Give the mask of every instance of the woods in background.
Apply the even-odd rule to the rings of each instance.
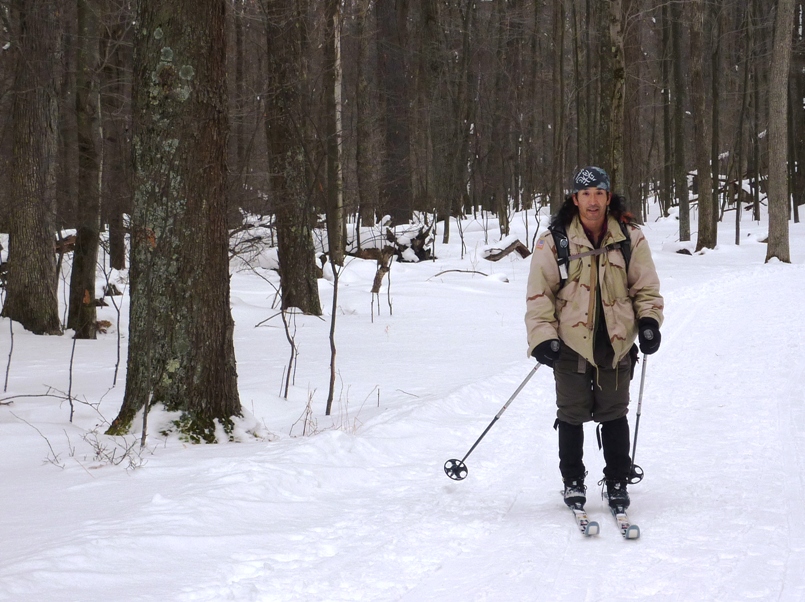
[[[116,0],[7,0],[0,2],[0,86],[0,232],[9,233],[3,313],[37,334],[57,334],[70,327],[80,339],[96,337],[96,267],[102,256],[116,270],[131,266],[132,319],[125,426],[150,393],[162,401],[178,398],[177,379],[204,388],[200,374],[166,369],[192,361],[222,377],[220,417],[239,412],[228,306],[227,232],[240,227],[245,214],[264,216],[275,230],[280,262],[282,306],[320,315],[313,231],[326,229],[326,250],[336,265],[362,244],[348,237],[347,223],[405,225],[424,213],[444,222],[442,237],[450,239],[450,219],[486,210],[497,216],[505,237],[511,212],[563,202],[569,174],[578,166],[595,163],[608,171],[639,221],[645,217],[647,198],[656,196],[665,215],[678,215],[680,241],[696,237],[696,249],[716,247],[718,222],[733,215],[738,243],[741,213],[759,220],[761,200],[768,194],[770,229],[768,257],[788,261],[787,225],[804,201],[805,113],[804,2],[796,0],[608,0],[488,0],[178,0],[171,2]],[[67,324],[59,318],[57,240],[74,231]],[[220,355],[213,365],[187,353],[194,336],[217,341],[199,353]],[[221,326],[214,334],[203,330],[210,320]],[[691,211],[697,211],[698,230],[691,232]],[[166,311],[179,326],[159,321]]]

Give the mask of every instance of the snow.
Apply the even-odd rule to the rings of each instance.
[[[540,368],[467,460],[468,478],[452,482],[442,470],[446,459],[462,458],[535,364],[527,357],[523,318],[529,261],[513,253],[494,264],[481,260],[481,249],[497,238],[495,220],[464,221],[465,255],[455,226],[447,246],[436,235],[436,260],[394,265],[379,297],[370,295],[375,263],[351,258],[340,274],[336,331],[338,380],[332,417],[323,416],[329,379],[329,324],[334,279],[319,280],[325,318],[295,315],[291,321],[300,355],[288,400],[280,396],[290,348],[274,305],[277,283],[272,253],[258,255],[253,271],[233,262],[232,295],[240,391],[245,417],[237,422],[237,443],[193,446],[159,432],[170,417],[157,410],[150,414],[146,450],[139,451],[139,433],[113,439],[102,434],[123,399],[125,360],[113,387],[118,318],[112,306],[99,311],[114,326],[96,341],[76,341],[72,381],[69,372],[72,338],[31,336],[16,324],[5,405],[0,406],[0,601],[370,601],[805,600],[805,484],[805,328],[799,308],[805,295],[805,224],[791,224],[791,264],[764,263],[766,222],[742,222],[742,244],[735,247],[731,219],[720,226],[718,249],[702,254],[680,255],[676,219],[651,219],[644,228],[660,275],[667,308],[660,351],[648,359],[636,459],[647,475],[632,488],[631,518],[642,527],[639,541],[623,541],[595,486],[604,466],[591,425],[587,425],[588,513],[602,525],[599,537],[583,539],[559,496],[552,373]],[[10,346],[10,323],[0,320],[0,357],[6,359]],[[523,215],[515,215],[511,232],[528,245]],[[632,384],[632,429],[639,386],[639,370]],[[73,423],[65,393],[70,387],[76,403]],[[120,326],[125,344],[127,299]],[[532,211],[529,239],[537,228]]]

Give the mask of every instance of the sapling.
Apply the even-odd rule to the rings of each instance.
[[[329,257],[331,267],[333,274],[333,295],[329,336],[330,350],[330,376],[328,394],[325,413],[328,417],[331,414],[336,376],[336,355],[337,351],[335,343],[335,334],[338,294],[339,277],[342,266],[338,266],[334,260],[331,253]]]

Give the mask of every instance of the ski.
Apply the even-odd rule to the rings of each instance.
[[[600,529],[597,521],[591,521],[588,516],[582,504],[575,504],[569,507],[574,515],[575,521],[582,534],[588,537],[598,535]]]
[[[626,539],[636,539],[640,537],[640,530],[638,526],[631,523],[625,509],[622,507],[610,507],[610,510],[617,523],[622,535]]]

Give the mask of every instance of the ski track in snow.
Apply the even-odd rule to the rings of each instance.
[[[604,467],[591,424],[586,427],[588,514],[602,526],[599,537],[582,538],[559,494],[552,374],[542,367],[467,460],[468,479],[454,483],[441,469],[448,458],[461,458],[534,365],[524,355],[521,312],[453,336],[456,348],[444,361],[465,363],[451,390],[449,372],[429,364],[416,398],[371,412],[356,430],[328,430],[307,438],[282,438],[271,443],[184,447],[173,443],[149,456],[146,467],[133,471],[71,467],[61,471],[22,459],[40,453],[43,443],[33,435],[3,471],[17,490],[0,492],[0,601],[342,601],[578,601],[805,600],[805,529],[800,518],[805,498],[805,325],[795,307],[805,295],[805,264],[738,265],[727,250],[690,258],[655,252],[667,305],[661,351],[649,358],[636,458],[647,476],[632,488],[631,520],[642,528],[639,541],[623,541],[596,484]],[[455,303],[468,294],[501,295],[498,281],[468,286],[446,274],[440,281],[415,284],[415,289]],[[498,353],[483,354],[485,329],[511,329],[517,347],[501,360]],[[527,264],[511,266],[517,279],[505,292],[520,312]],[[30,428],[5,417],[0,425],[18,438]],[[64,427],[62,408],[47,432],[54,440]],[[632,384],[632,429],[640,378],[639,366]],[[438,317],[424,318],[423,332],[437,332]],[[389,317],[389,345],[401,341]],[[31,418],[19,401],[9,409]],[[405,266],[395,266],[395,278],[405,278]],[[480,371],[474,378],[465,366],[474,362]],[[240,381],[261,376],[249,370]]]

